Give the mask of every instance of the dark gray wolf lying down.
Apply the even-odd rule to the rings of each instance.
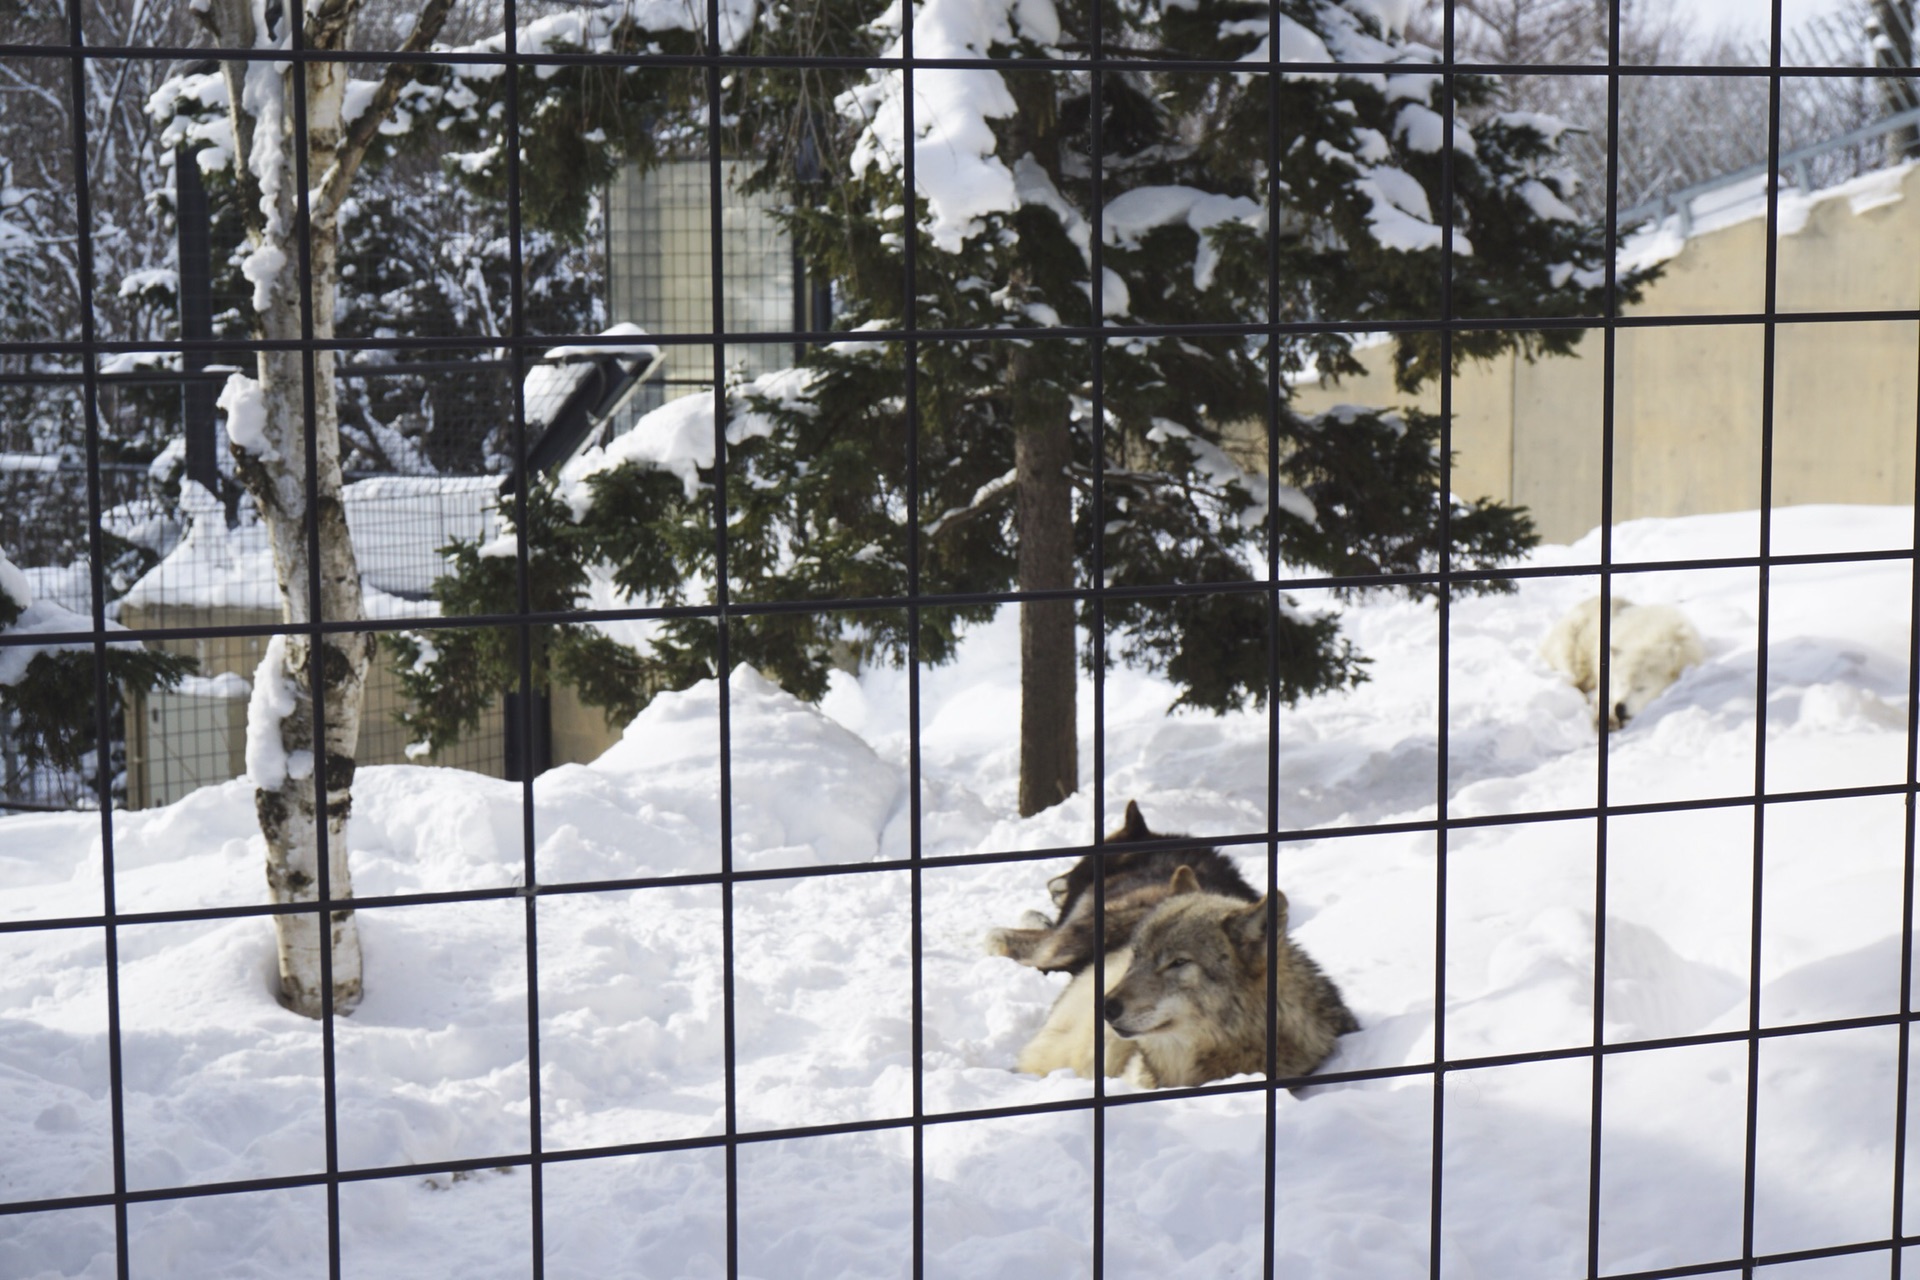
[[[1079,972],[1093,963],[1096,946],[1096,868],[1104,870],[1104,946],[1109,952],[1125,947],[1136,925],[1168,896],[1170,876],[1183,864],[1192,870],[1201,890],[1251,903],[1261,896],[1247,883],[1232,860],[1215,849],[1197,845],[1189,848],[1121,851],[1082,858],[1070,871],[1048,882],[1058,915],[1052,919],[1030,912],[1022,927],[991,930],[986,943],[989,953],[1003,955],[1046,972]],[[1106,843],[1115,844],[1169,838],[1148,828],[1135,801],[1129,801],[1122,826],[1107,834]]]
[[[988,948],[1044,969],[1072,971],[1075,975],[1017,1061],[1019,1070],[1040,1076],[1065,1067],[1091,1078],[1096,1034],[1104,1041],[1104,1072],[1146,1087],[1186,1087],[1233,1075],[1265,1072],[1270,1031],[1276,1072],[1281,1079],[1308,1075],[1329,1057],[1339,1036],[1359,1028],[1332,980],[1286,935],[1287,903],[1284,894],[1257,896],[1230,860],[1211,848],[1106,855],[1105,993],[1096,1001],[1092,934],[1095,864],[1092,855],[1051,884],[1061,914],[1051,925],[993,931]],[[1110,840],[1152,837],[1130,803],[1125,826]],[[1278,932],[1271,1017],[1267,1009],[1269,928]]]

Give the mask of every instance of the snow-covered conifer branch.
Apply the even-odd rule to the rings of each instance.
[[[944,531],[976,518],[992,507],[997,506],[1012,494],[1017,474],[1010,470],[979,488],[968,503],[948,508],[923,526],[923,535],[929,538],[937,537]]]

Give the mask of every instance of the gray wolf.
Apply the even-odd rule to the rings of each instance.
[[[1053,919],[1030,911],[1022,927],[994,929],[986,939],[988,953],[1003,955],[1046,972],[1080,972],[1093,963],[1096,950],[1096,922],[1104,921],[1098,936],[1108,951],[1124,947],[1138,923],[1167,897],[1170,878],[1181,865],[1190,868],[1202,890],[1250,902],[1259,897],[1231,859],[1212,848],[1198,846],[1182,849],[1101,851],[1083,858],[1069,871],[1048,883],[1057,914]],[[1165,838],[1147,827],[1136,802],[1129,800],[1122,826],[1105,836],[1110,844]],[[1104,912],[1096,911],[1095,875],[1104,881]]]
[[[1703,662],[1704,652],[1698,632],[1678,609],[1664,605],[1638,605],[1616,594],[1610,604],[1608,704],[1606,718],[1609,729],[1620,729],[1677,680],[1684,668]],[[1580,603],[1554,626],[1541,646],[1540,656],[1587,696],[1596,727],[1601,719],[1599,680],[1600,654],[1600,597]]]
[[[1204,890],[1191,868],[1182,866],[1168,878],[1166,897],[1137,924],[1128,946],[1106,957],[1104,992],[1096,1003],[1093,968],[1079,972],[1051,1010],[1046,1022],[1018,1058],[1019,1070],[1042,1075],[1066,1066],[1085,1078],[1093,1075],[1094,1035],[1103,1036],[1105,1074],[1122,1075],[1142,1087],[1186,1087],[1233,1075],[1266,1071],[1269,1042],[1279,1077],[1305,1076],[1326,1061],[1340,1035],[1359,1029],[1336,986],[1286,934],[1287,900],[1279,893],[1252,902]],[[1268,1006],[1269,928],[1276,934],[1273,1003]]]

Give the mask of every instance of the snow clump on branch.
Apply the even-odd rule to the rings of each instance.
[[[988,120],[1014,116],[1017,106],[1000,72],[987,69],[915,68],[912,118],[915,184],[928,206],[927,231],[937,248],[957,254],[967,239],[982,230],[987,215],[1011,212],[1021,204],[1014,176],[996,155],[996,138]],[[1023,39],[1046,47],[1059,38],[1059,20],[1049,0],[925,0],[915,12],[912,41],[915,59],[985,58],[996,47]],[[855,178],[874,168],[885,174],[905,169],[904,73],[890,69],[842,95],[835,104],[845,117],[865,123],[850,159]],[[894,35],[881,56],[900,59],[907,53],[899,0],[871,25],[875,33]]]
[[[0,552],[0,632],[16,637],[38,634],[85,633],[92,630],[91,619],[52,600],[36,598],[28,575]],[[0,648],[0,688],[20,685],[34,659],[44,654],[91,652],[91,640],[73,639],[37,645],[11,644]],[[105,626],[108,631],[124,629],[110,620]]]
[[[312,766],[311,751],[292,753],[306,758],[298,762],[286,751],[281,732],[282,721],[296,709],[296,692],[287,672],[285,635],[271,636],[253,679],[249,700],[245,755],[247,775],[255,787],[264,791],[278,791],[289,776],[305,776],[296,765],[302,765],[309,774]]]
[[[266,436],[266,411],[260,381],[241,373],[230,374],[215,405],[227,414],[226,434],[234,446],[258,458],[267,459],[276,456]]]
[[[694,394],[672,400],[638,419],[631,430],[607,443],[585,450],[562,467],[557,476],[560,494],[568,504],[576,522],[583,519],[594,503],[590,480],[629,462],[678,476],[690,498],[703,486],[699,473],[714,466],[714,398],[709,394]],[[726,439],[729,446],[772,435],[777,426],[773,418],[754,405],[767,400],[790,406],[804,400],[818,373],[812,369],[790,368],[769,373],[729,388]]]

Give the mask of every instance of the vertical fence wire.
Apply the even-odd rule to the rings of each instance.
[[[1604,1177],[1605,1028],[1609,805],[1611,674],[1612,575],[1615,486],[1615,425],[1619,300],[1618,285],[1620,171],[1618,141],[1621,92],[1621,6],[1613,5],[1608,13],[1606,95],[1607,142],[1603,232],[1602,423],[1600,478],[1600,592],[1596,720],[1598,743],[1595,756],[1595,892],[1592,996],[1595,1006],[1591,1027],[1587,1251],[1588,1277],[1599,1277]]]
[[[68,40],[72,119],[71,137],[78,244],[83,412],[86,452],[90,644],[94,667],[97,805],[99,812],[101,849],[103,966],[106,1014],[116,1280],[128,1280],[130,1244],[127,1200],[126,1134],[114,829],[111,790],[110,682],[106,668],[105,561],[100,477],[101,453],[98,368],[91,351],[97,339],[94,294],[96,286],[92,242],[91,172],[87,130],[86,61],[82,0],[67,0],[64,14]]]
[[[1891,1280],[1903,1280],[1904,1251],[1901,1242],[1905,1228],[1906,1166],[1909,1145],[1911,1058],[1916,889],[1916,842],[1920,819],[1920,724],[1920,657],[1908,662],[1903,810],[1901,931],[1898,1018],[1896,1029],[1895,1110],[1892,1180],[1889,1231]],[[1920,449],[1916,449],[1915,471],[1911,482],[1916,520],[1909,532],[1909,646],[1920,638]],[[1920,442],[1920,326],[1916,326],[1916,408],[1915,439]]]
[[[296,55],[287,72],[292,109],[292,149],[295,184],[295,237],[299,306],[299,355],[304,457],[303,530],[307,559],[307,667],[312,706],[315,878],[315,900],[310,909],[318,942],[321,1011],[320,1016],[327,1256],[329,1280],[340,1280],[341,1266],[336,1021],[332,935],[336,908],[331,873],[329,774],[337,767],[325,747],[328,719],[326,701],[329,635],[324,629],[323,567],[319,509],[318,376],[332,376],[333,352],[322,359],[315,347],[312,222],[307,89],[315,65],[298,55],[305,52],[305,2],[294,0],[279,17],[286,27],[288,48]],[[255,47],[280,45],[272,30],[273,10],[263,7],[255,12],[270,25],[256,34]],[[360,643],[360,635],[345,635],[348,644]]]
[[[913,1055],[910,1230],[910,1267],[913,1280],[923,1280],[926,1267],[926,1158],[924,932],[922,915],[924,879],[923,819],[922,690],[920,678],[921,574],[921,479],[919,467],[923,424],[920,410],[918,368],[920,356],[917,273],[918,207],[914,78],[914,23],[910,5],[901,5],[901,95],[902,251],[903,387],[906,404],[907,447],[908,661],[909,839],[912,921],[911,1051]]]
[[[729,555],[727,334],[725,297],[724,246],[723,62],[719,42],[719,0],[706,0],[703,48],[707,56],[703,84],[707,100],[708,225],[710,264],[713,439],[714,597],[716,637],[716,678],[722,934],[722,960],[726,1230],[726,1267],[729,1280],[738,1276],[740,1264],[738,1083],[735,954],[737,923],[736,882],[733,856],[730,619],[731,588]]]
[[[1089,285],[1090,321],[1095,334],[1089,345],[1091,388],[1088,432],[1092,447],[1091,504],[1094,531],[1088,580],[1091,589],[1090,650],[1092,657],[1092,795],[1090,839],[1104,858],[1106,693],[1105,464],[1107,444],[1104,370],[1105,328],[1103,264],[1104,208],[1104,90],[1105,56],[1102,4],[1097,1],[1089,7],[1091,69],[1089,73],[1090,188]],[[1093,1129],[1092,1278],[1099,1280],[1106,1274],[1106,1163],[1108,1158],[1104,1024],[1095,1028],[1096,1045]],[[1104,926],[1097,937],[1098,975],[1092,997],[1098,1009],[1106,991]],[[1104,923],[1106,872],[1095,877],[1095,910]],[[1067,431],[1072,431],[1069,400]],[[1077,609],[1077,600],[1066,607]]]
[[[535,634],[528,618],[533,613],[529,508],[531,486],[525,378],[525,349],[521,341],[528,333],[523,263],[522,140],[519,104],[521,61],[517,37],[502,41],[504,89],[503,135],[505,142],[509,280],[508,367],[512,386],[509,402],[513,474],[521,479],[513,485],[515,591],[520,620],[516,629],[518,706],[506,710],[506,733],[517,736],[520,784],[528,1101],[530,1274],[536,1280],[545,1276],[545,1181],[539,969],[538,859],[535,780],[542,762],[542,730],[533,662]],[[518,32],[518,0],[503,0],[503,27],[509,34]]]
[[[1279,512],[1281,365],[1280,205],[1277,182],[1281,161],[1280,75],[1278,66],[1282,27],[1279,5],[1269,8],[1267,35],[1270,56],[1265,78],[1267,191],[1261,192],[1267,209],[1263,231],[1268,262],[1265,275],[1267,323],[1263,346],[1266,363],[1266,398],[1263,414],[1267,512]],[[1280,692],[1281,553],[1278,521],[1269,517],[1262,550],[1267,582],[1262,602],[1267,631],[1266,674],[1264,890],[1270,903],[1277,902],[1280,814]],[[1276,1269],[1278,1201],[1278,1088],[1270,1084],[1262,1101],[1262,1275],[1273,1276]],[[1279,930],[1269,928],[1266,1007],[1269,1024],[1266,1068],[1269,1082],[1277,1075],[1278,1040],[1271,1022],[1277,1010]]]
[[[1456,127],[1456,14],[1453,2],[1443,6],[1440,132],[1440,308],[1438,390],[1440,483],[1435,499],[1437,515],[1437,623],[1435,663],[1435,892],[1434,896],[1435,944],[1429,1227],[1429,1269],[1432,1280],[1439,1280],[1444,1272],[1444,1200],[1447,1074],[1447,958],[1448,870],[1451,848],[1449,779],[1451,680],[1452,557],[1451,552],[1451,473],[1454,336],[1453,264],[1456,230],[1454,212],[1454,131]]]
[[[1767,741],[1770,632],[1775,364],[1777,334],[1779,210],[1778,175],[1780,147],[1782,0],[1771,0],[1768,93],[1768,180],[1765,197],[1765,254],[1763,279],[1759,511],[1756,617],[1757,633],[1755,691],[1752,864],[1749,963],[1746,1125],[1743,1180],[1742,1267],[1749,1276],[1756,1263],[1756,1247],[1762,1040],[1762,984],[1767,816]]]

